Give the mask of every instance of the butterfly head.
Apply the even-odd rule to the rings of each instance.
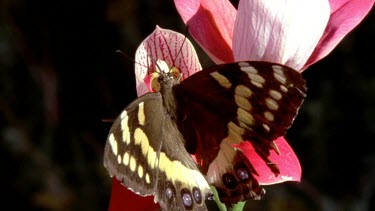
[[[182,73],[180,71],[177,67],[169,67],[167,63],[164,61],[158,60],[156,63],[156,68],[155,72],[151,73],[149,76],[149,82],[150,90],[153,92],[158,92],[162,90],[160,89],[166,88],[170,88],[181,81],[182,77]]]

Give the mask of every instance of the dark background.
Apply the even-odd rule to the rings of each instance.
[[[104,143],[111,124],[101,120],[115,118],[128,103],[136,97],[132,62],[114,52],[119,49],[132,58],[139,43],[154,30],[156,25],[184,33],[185,27],[175,9],[173,1],[135,0],[95,0],[90,1],[56,0],[0,0],[0,152],[1,210],[106,210],[110,194],[110,180],[102,164]],[[267,194],[264,200],[246,203],[253,210],[374,210],[375,162],[374,143],[375,127],[375,41],[375,16],[372,12],[330,55],[303,73],[308,85],[307,97],[292,128],[288,131],[287,138],[299,157],[303,168],[303,180],[300,184],[289,183],[267,187]],[[201,51],[197,49],[204,68],[213,63]]]

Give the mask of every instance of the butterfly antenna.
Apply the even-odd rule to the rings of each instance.
[[[162,71],[161,67],[158,65],[157,60],[156,61],[153,57],[149,56],[148,56],[155,64],[155,66],[158,67],[154,70],[159,73],[162,73],[158,71]]]
[[[116,53],[122,56],[136,64],[137,64],[146,68],[148,68],[147,65],[144,65],[138,62],[137,62],[133,59],[124,53],[120,50],[117,50]]]
[[[173,62],[173,67],[175,66],[175,62],[180,54],[182,50],[183,46],[185,43],[187,39],[187,35],[189,26],[187,24],[186,29],[184,35],[184,39],[179,50],[176,55],[176,57]]]
[[[114,119],[109,119],[105,118],[107,119],[102,119],[102,122],[110,122],[112,123],[116,120]]]

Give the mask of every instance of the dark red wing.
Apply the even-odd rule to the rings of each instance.
[[[251,142],[260,155],[268,162],[267,158],[272,147],[272,141],[278,137],[285,135],[286,131],[291,125],[304,99],[306,90],[305,83],[300,73],[288,67],[277,64],[258,61],[260,62],[240,62],[220,65],[205,69],[191,76],[173,88],[178,105],[179,128],[186,141],[186,146],[189,152],[195,154],[204,172],[208,170],[209,165],[217,155],[220,148],[220,144],[224,139],[231,143],[247,140]],[[277,169],[271,169],[276,173]]]

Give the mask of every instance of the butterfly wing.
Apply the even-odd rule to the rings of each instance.
[[[122,184],[130,189],[134,192],[142,196],[151,195],[155,196],[155,202],[159,202],[163,210],[206,210],[204,201],[211,193],[208,185],[204,177],[199,171],[195,163],[190,154],[186,151],[182,137],[177,128],[177,127],[163,107],[163,100],[160,93],[148,93],[135,100],[128,106],[125,109],[115,121],[110,130],[107,140],[104,153],[104,165],[111,176],[115,176]]]
[[[178,102],[179,128],[185,139],[188,151],[195,154],[202,169],[207,175],[208,181],[224,192],[221,200],[232,202],[249,198],[259,198],[264,192],[249,172],[256,173],[250,163],[240,149],[233,148],[231,144],[237,144],[243,141],[249,141],[275,174],[279,173],[277,166],[267,159],[272,149],[278,152],[277,147],[272,141],[278,137],[284,135],[292,123],[305,96],[305,83],[300,73],[285,66],[264,62],[241,62],[236,63],[224,64],[205,69],[193,75],[174,87],[174,91]],[[246,175],[245,179],[241,179],[245,171]],[[232,178],[224,179],[230,174]]]

